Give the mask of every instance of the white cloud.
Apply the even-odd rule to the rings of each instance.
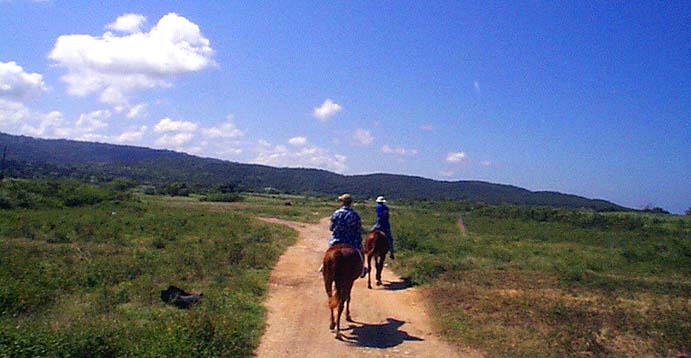
[[[353,139],[358,143],[362,145],[368,145],[372,143],[373,143],[374,139],[369,130],[361,129],[356,129],[353,135]]]
[[[140,127],[132,127],[127,130],[114,138],[114,141],[120,143],[130,143],[140,141],[147,129],[147,125],[144,125]]]
[[[447,178],[451,177],[455,174],[454,171],[450,171],[450,170],[448,171],[440,171],[440,173],[439,173],[442,177],[446,177]]]
[[[146,108],[146,104],[142,103],[140,103],[140,104],[132,106],[128,111],[128,112],[126,116],[129,118],[136,118],[144,114]]]
[[[258,142],[259,145],[263,147],[270,147],[271,145],[271,143],[264,139],[260,139]]]
[[[447,154],[446,161],[452,163],[459,163],[463,162],[467,160],[467,157],[465,152],[451,152]]]
[[[414,149],[407,149],[399,146],[393,147],[388,146],[390,145],[383,145],[382,148],[382,152],[388,154],[393,154],[405,156],[414,156],[418,154],[418,151]]]
[[[0,97],[0,128],[9,131],[18,123],[22,120],[30,116],[30,110],[21,103],[17,102],[4,100]]]
[[[41,74],[35,73],[28,73],[24,71],[22,67],[12,61],[8,62],[0,62],[0,100],[20,102],[36,97],[47,90]]]
[[[315,146],[308,145],[297,147],[294,152],[284,145],[268,146],[261,144],[258,150],[258,154],[254,161],[260,164],[284,167],[303,167],[324,169],[339,172],[344,172],[347,168],[347,157],[339,154],[333,154],[327,149]]]
[[[322,121],[326,121],[331,117],[342,110],[342,107],[338,104],[327,98],[320,107],[314,108],[313,115],[317,118]]]
[[[53,111],[46,113],[36,112],[32,111],[20,103],[5,101],[0,99],[0,129],[9,133],[27,135],[36,137],[53,138],[65,138],[81,140],[91,140],[106,141],[109,136],[96,132],[108,126],[107,120],[110,118],[110,112],[106,110],[100,110],[82,114],[75,120],[67,120],[62,113],[58,111]]]
[[[288,143],[295,146],[302,146],[306,144],[307,142],[307,138],[305,137],[293,137],[288,140]]]
[[[202,131],[203,135],[209,138],[225,138],[227,139],[240,138],[244,136],[244,132],[236,127],[233,121],[233,115],[229,114],[226,118],[226,122],[225,122],[218,126],[204,129]]]
[[[228,157],[229,156],[237,156],[243,153],[243,150],[240,148],[226,148],[217,152],[219,155]]]
[[[177,133],[175,134],[165,134],[157,139],[155,142],[157,145],[165,147],[173,147],[177,149],[181,149],[181,146],[191,141],[193,137],[193,133]]]
[[[23,122],[19,130],[19,134],[25,134],[30,136],[55,137],[55,136],[62,137],[61,133],[67,121],[65,119],[62,113],[58,111],[53,111],[46,114],[42,113],[30,113],[27,118],[23,118]]]
[[[93,132],[99,129],[107,127],[108,125],[105,121],[110,118],[111,114],[109,110],[98,110],[89,113],[85,113],[81,114],[79,118],[76,122],[76,128],[84,132]]]
[[[213,52],[208,39],[203,37],[198,26],[185,18],[173,13],[169,13],[161,18],[149,32],[139,32],[118,36],[108,32],[99,37],[88,35],[64,35],[59,37],[49,55],[59,66],[67,69],[67,73],[61,79],[68,84],[68,92],[73,95],[83,96],[91,94],[99,94],[99,100],[119,108],[129,107],[128,98],[132,92],[144,88],[169,87],[175,75],[199,71],[213,64],[211,57]],[[123,29],[128,28],[117,20],[111,26]],[[129,30],[142,23],[134,21],[130,25]]]
[[[158,133],[179,132],[194,132],[198,127],[198,125],[192,122],[186,121],[176,121],[166,117],[160,120],[154,127],[154,131]]]
[[[423,125],[419,128],[424,131],[430,132],[434,130],[434,126],[430,125]]]
[[[491,166],[494,164],[491,161],[487,160],[483,161],[482,162],[481,160],[480,165],[487,167]]]
[[[143,15],[130,13],[118,17],[115,22],[108,24],[105,28],[125,33],[130,33],[141,32],[141,27],[146,23],[146,19]]]

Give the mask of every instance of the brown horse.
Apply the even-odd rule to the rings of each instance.
[[[367,234],[365,241],[364,252],[367,256],[368,278],[368,288],[371,289],[371,275],[372,271],[371,262],[373,256],[375,260],[376,272],[376,286],[382,286],[381,277],[381,273],[383,269],[386,255],[389,250],[389,244],[385,233],[380,230],[373,230]]]
[[[326,293],[329,298],[329,305],[331,312],[330,330],[336,328],[336,338],[340,338],[340,320],[345,304],[346,310],[346,320],[352,321],[350,314],[349,307],[351,296],[351,291],[354,281],[360,276],[363,266],[363,261],[359,252],[350,245],[344,244],[336,244],[329,248],[324,255],[323,266],[323,275]],[[334,310],[338,308],[337,318],[334,320]],[[332,289],[335,282],[335,291]]]

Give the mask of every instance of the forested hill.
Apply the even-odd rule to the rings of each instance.
[[[533,192],[513,186],[476,181],[439,181],[415,176],[379,174],[345,176],[323,170],[298,168],[277,168],[261,165],[239,163],[199,157],[177,152],[138,147],[66,140],[48,140],[0,133],[0,151],[7,145],[7,157],[5,163],[5,176],[28,178],[45,178],[68,177],[89,180],[107,181],[120,176],[155,185],[177,182],[182,182],[193,188],[207,188],[219,185],[231,184],[249,189],[262,190],[269,187],[282,192],[326,194],[334,195],[344,192],[349,192],[362,197],[374,197],[381,194],[397,199],[460,200],[477,201],[493,204],[543,205],[561,207],[584,207],[601,211],[622,210],[628,209],[604,200],[594,200],[572,195],[555,192]]]

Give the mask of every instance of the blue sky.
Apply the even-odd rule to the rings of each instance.
[[[650,204],[679,213],[691,207],[691,2],[539,2],[493,3],[396,1],[386,2],[209,2],[119,1],[109,4],[87,1],[38,1],[0,0],[0,131],[46,138],[66,138],[172,149],[203,156],[276,166],[315,167],[347,174],[382,172],[416,175],[443,180],[482,180],[540,190],[553,190],[612,201],[635,209]]]

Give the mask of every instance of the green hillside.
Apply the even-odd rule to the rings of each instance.
[[[439,181],[421,177],[389,174],[343,175],[317,169],[293,168],[278,168],[253,164],[246,164],[194,156],[171,151],[129,146],[62,140],[46,140],[0,133],[0,148],[7,146],[7,157],[4,170],[6,176],[25,178],[62,178],[66,177],[101,182],[123,177],[154,185],[162,185],[173,182],[181,182],[192,188],[202,189],[225,184],[232,184],[248,190],[262,190],[269,188],[288,193],[305,193],[331,195],[349,191],[358,196],[371,198],[383,193],[397,199],[434,200],[463,200],[493,204],[505,204],[585,208],[601,211],[615,211],[628,209],[604,200],[596,200],[555,192],[534,192],[518,187],[478,181]]]

